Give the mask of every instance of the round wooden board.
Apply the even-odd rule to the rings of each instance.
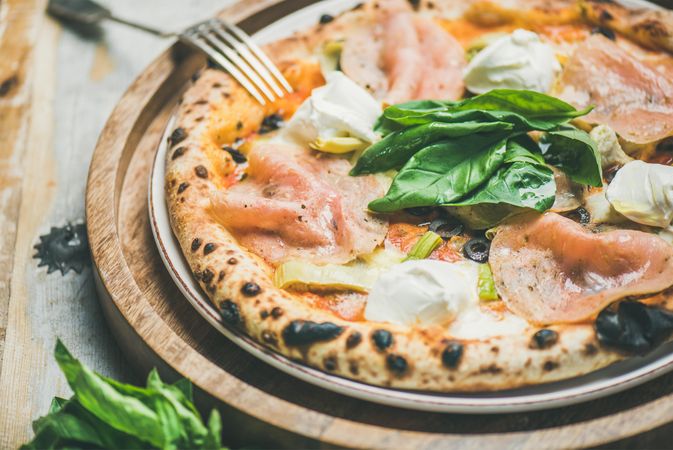
[[[604,445],[630,447],[637,438],[639,446],[665,446],[671,429],[663,426],[673,421],[673,373],[626,392],[576,406],[526,414],[466,415],[412,412],[351,399],[299,381],[257,360],[228,341],[199,316],[181,295],[163,266],[155,246],[148,221],[147,206],[148,175],[159,140],[181,92],[194,72],[204,64],[204,59],[177,44],[148,67],[132,85],[114,110],[99,140],[90,168],[87,193],[87,224],[102,306],[111,327],[131,363],[144,372],[155,365],[168,377],[183,376],[191,379],[197,388],[197,400],[203,408],[218,407],[224,416],[224,431],[228,445],[308,447],[312,446],[433,448],[455,446],[474,448],[497,448],[584,447]],[[314,1],[244,0],[222,13],[229,21],[239,21],[247,31],[252,32]]]

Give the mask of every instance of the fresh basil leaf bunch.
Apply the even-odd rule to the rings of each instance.
[[[532,91],[500,89],[457,102],[422,100],[387,107],[374,127],[384,138],[367,148],[360,157],[351,172],[353,176],[399,169],[386,196],[370,203],[369,208],[376,212],[394,212],[405,208],[427,206],[468,206],[490,204],[501,204],[544,211],[554,204],[556,186],[550,164],[567,173],[573,181],[594,186],[602,186],[600,154],[587,133],[568,125],[569,121],[590,112],[590,108],[580,110],[554,97]],[[532,131],[544,132],[540,141],[536,142],[528,135]]]
[[[211,412],[208,423],[204,424],[199,413],[193,403],[191,382],[183,379],[174,384],[164,384],[154,368],[149,374],[146,388],[121,383],[97,374],[73,357],[59,339],[55,349],[55,357],[75,395],[70,399],[54,398],[47,415],[33,422],[34,439],[20,449],[75,449],[79,448],[122,449],[221,449],[221,419],[216,409]]]

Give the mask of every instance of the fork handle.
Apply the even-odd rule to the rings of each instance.
[[[142,24],[124,19],[113,15],[106,17],[112,21],[128,26],[150,33],[160,37],[173,37],[177,36],[177,33],[164,31]]]

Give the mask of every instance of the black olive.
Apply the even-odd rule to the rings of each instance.
[[[481,263],[485,263],[488,261],[490,246],[490,241],[484,238],[474,238],[470,240],[464,245],[463,250],[464,255],[468,258],[476,262]]]
[[[261,134],[265,134],[275,130],[279,128],[283,122],[282,116],[276,113],[270,115],[265,117],[262,122],[259,132]]]
[[[329,14],[322,14],[319,20],[319,23],[322,24],[326,24],[333,21],[335,17]]]
[[[591,33],[594,34],[601,34],[611,40],[614,41],[616,40],[616,35],[614,31],[610,29],[605,27],[600,26],[592,29]]]
[[[595,327],[598,339],[601,344],[631,353],[644,354],[650,351],[670,335],[673,331],[673,312],[668,311],[657,307],[645,305],[641,303],[632,301],[622,301],[617,308],[613,306],[604,309],[597,317]]]
[[[445,348],[442,352],[441,356],[442,362],[444,366],[451,369],[456,368],[462,358],[463,354],[464,348],[462,344],[457,342],[449,342]]]
[[[425,216],[426,216],[432,213],[433,209],[432,207],[413,207],[411,208],[406,208],[405,211],[406,212],[414,216],[420,217]]]
[[[548,329],[541,329],[532,336],[531,343],[531,347],[539,349],[545,349],[550,347],[555,344],[558,340],[558,334],[556,331]]]
[[[237,150],[232,147],[228,146],[225,146],[221,148],[229,153],[232,157],[233,161],[239,164],[245,163],[247,160],[246,156],[242,154],[239,150]]]
[[[299,346],[311,344],[320,341],[328,341],[334,339],[343,332],[344,328],[333,323],[329,322],[317,323],[312,321],[298,320],[293,320],[283,329],[282,336],[287,346]]]
[[[583,225],[588,225],[591,221],[591,216],[588,210],[583,207],[578,207],[578,208],[568,213],[568,217],[578,222]]]
[[[393,339],[392,333],[387,330],[380,329],[372,332],[372,338],[375,344],[380,350],[384,350],[392,345]]]
[[[463,232],[463,225],[460,223],[449,218],[440,217],[432,221],[429,226],[429,230],[434,232],[444,239],[449,239],[454,236],[459,235]]]

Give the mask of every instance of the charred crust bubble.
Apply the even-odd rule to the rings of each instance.
[[[207,255],[213,252],[217,247],[217,245],[213,243],[206,243],[203,250],[204,255]]]
[[[209,285],[212,281],[214,277],[214,272],[209,269],[205,269],[202,273],[201,275],[201,279],[204,284]]]
[[[275,113],[265,117],[262,122],[261,126],[259,130],[259,134],[265,134],[278,129],[283,122],[283,117],[279,114]]]
[[[360,332],[355,331],[350,334],[346,340],[346,347],[347,349],[351,349],[357,346],[361,343],[362,339],[362,336]]]
[[[309,345],[321,341],[328,341],[337,337],[343,332],[344,328],[333,323],[329,322],[317,323],[312,321],[302,320],[293,320],[282,331],[283,340],[287,346],[298,346]]]
[[[261,335],[262,340],[266,343],[275,346],[277,346],[277,339],[276,334],[268,330],[264,330]]]
[[[419,0],[408,0],[408,1],[414,10],[418,10],[420,6],[421,1]]]
[[[277,319],[283,315],[283,311],[282,308],[275,306],[277,307],[272,308],[271,313],[271,315],[273,319]]]
[[[333,371],[337,369],[338,365],[336,357],[332,355],[328,356],[326,356],[323,361],[323,364],[326,370],[331,371]]]
[[[531,340],[530,347],[536,349],[545,349],[550,347],[554,345],[558,340],[558,334],[556,331],[548,329],[541,329],[533,335]]]
[[[241,291],[241,293],[246,296],[250,297],[258,295],[261,291],[260,287],[257,283],[253,282],[247,282],[242,286]]]
[[[174,160],[184,155],[187,149],[187,147],[183,146],[179,147],[173,152],[171,159]]]
[[[233,257],[229,258],[227,262],[229,265],[233,265],[237,264],[237,259]]]
[[[319,23],[322,24],[326,24],[331,22],[334,20],[334,16],[333,16],[329,14],[323,14],[320,16]]]
[[[405,358],[399,355],[389,354],[386,358],[386,364],[389,370],[393,372],[397,375],[402,375],[406,372],[408,368],[408,364]]]
[[[241,323],[241,316],[239,308],[237,304],[230,300],[226,300],[221,303],[220,309],[220,313],[224,321],[232,325],[237,325]]]
[[[595,327],[597,338],[601,344],[610,347],[629,353],[644,354],[651,350],[672,334],[673,330],[673,312],[668,311],[657,307],[645,305],[634,301],[623,301],[616,306],[612,305],[601,311],[596,320]]]
[[[543,366],[543,370],[547,372],[554,370],[559,367],[559,363],[554,361],[548,360],[547,362],[546,360]]]
[[[381,329],[375,330],[372,334],[372,339],[374,343],[379,350],[385,350],[393,344],[393,338],[392,333],[387,330]]]
[[[178,127],[173,131],[168,140],[169,144],[171,146],[179,143],[186,139],[188,135],[185,129],[181,127]]]
[[[199,165],[194,168],[195,175],[201,178],[206,179],[208,178],[208,170],[203,165]]]
[[[183,193],[189,186],[189,183],[185,182],[183,182],[178,186],[177,193],[179,194]]]
[[[464,351],[464,347],[461,343],[457,342],[449,342],[444,349],[441,354],[442,364],[446,367],[451,369],[455,369],[461,361]]]
[[[247,160],[246,156],[244,155],[238,150],[232,147],[228,146],[225,146],[221,148],[228,153],[232,158],[235,163],[240,164],[245,163]]]
[[[478,263],[485,263],[488,261],[490,248],[490,243],[487,239],[482,237],[478,237],[470,240],[464,245],[463,250],[465,257]]]
[[[593,28],[591,32],[593,34],[600,34],[613,41],[617,40],[616,39],[616,35],[614,31],[608,28],[600,26]]]
[[[191,244],[191,251],[193,252],[197,251],[200,247],[202,243],[202,240],[198,238],[194,238]]]
[[[18,77],[15,75],[12,76],[6,79],[1,83],[0,84],[0,97],[4,97],[5,96],[11,91],[14,86],[18,84]]]

